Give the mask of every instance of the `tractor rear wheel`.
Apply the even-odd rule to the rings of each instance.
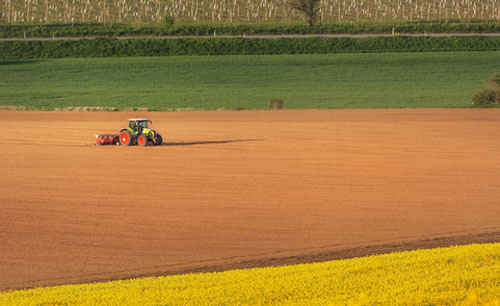
[[[148,142],[148,139],[146,135],[144,134],[140,134],[138,138],[137,139],[137,143],[141,146],[147,146]]]
[[[155,137],[154,143],[157,147],[158,146],[162,145],[162,138],[160,134],[157,134],[156,139]]]
[[[128,146],[132,144],[132,134],[127,130],[126,130],[122,132],[121,131],[119,141],[121,145]]]

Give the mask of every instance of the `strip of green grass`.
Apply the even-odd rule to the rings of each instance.
[[[136,107],[146,107],[152,110],[168,110],[180,108],[211,109],[228,108],[266,109],[271,98],[280,98],[284,100],[287,108],[298,109],[323,108],[383,108],[406,107],[466,107],[475,90],[484,86],[484,81],[494,72],[500,71],[500,52],[449,52],[444,53],[337,54],[317,55],[166,57],[142,58],[116,58],[60,59],[20,61],[0,61],[0,105],[24,106],[37,109],[49,109],[84,106],[125,108]]]

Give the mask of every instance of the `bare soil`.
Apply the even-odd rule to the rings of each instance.
[[[500,109],[379,109],[367,110],[236,111],[143,113],[103,112],[42,112],[0,111],[4,134],[0,140],[0,290],[190,272],[298,263],[344,258],[401,250],[500,240]],[[146,117],[153,120],[152,127],[163,135],[164,145],[160,147],[94,147],[94,134],[117,132],[131,117]]]

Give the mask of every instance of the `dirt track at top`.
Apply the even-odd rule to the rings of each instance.
[[[398,250],[500,240],[500,109],[394,109],[385,110],[231,111],[152,113],[0,112],[0,119],[6,132],[0,140],[0,247],[0,290],[195,271],[209,271],[240,267],[275,265],[350,257]],[[153,120],[153,128],[161,132],[166,143],[160,147],[94,147],[94,133],[116,132],[130,117],[146,117]]]

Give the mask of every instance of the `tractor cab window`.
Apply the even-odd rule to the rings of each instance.
[[[147,128],[147,121],[140,121],[139,124],[140,127],[143,128]]]
[[[134,121],[129,121],[129,128],[133,130],[136,130],[136,122]]]

